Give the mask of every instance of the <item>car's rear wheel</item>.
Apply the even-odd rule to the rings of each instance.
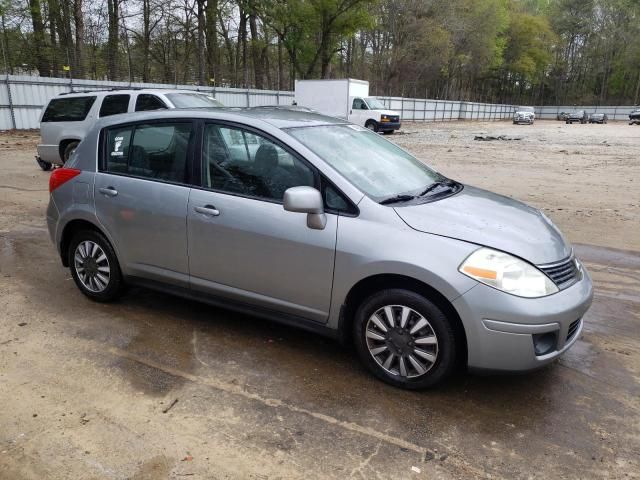
[[[80,142],[70,142],[65,148],[63,154],[63,162],[66,163],[69,159],[78,146]]]
[[[402,289],[391,289],[378,292],[365,299],[356,311],[354,322],[354,341],[360,358],[369,371],[382,380],[394,386],[409,389],[422,389],[430,387],[444,380],[456,369],[457,345],[453,326],[446,316],[436,305],[426,298],[414,292]]]
[[[122,291],[123,283],[122,275],[116,255],[110,243],[102,234],[92,230],[83,230],[75,234],[69,246],[68,255],[68,263],[75,283],[82,293],[93,300],[107,302],[116,299]]]

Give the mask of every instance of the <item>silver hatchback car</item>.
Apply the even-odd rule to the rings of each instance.
[[[114,116],[101,120],[81,143],[68,163],[51,174],[47,219],[52,240],[80,290],[94,301],[115,300],[125,284],[136,284],[246,312],[353,342],[364,365],[376,376],[392,385],[413,389],[429,387],[448,377],[460,364],[479,370],[526,371],[549,363],[571,347],[582,331],[582,319],[592,300],[591,278],[557,228],[543,213],[520,202],[445,178],[381,136],[349,123],[313,113],[266,108],[250,110],[178,110]]]

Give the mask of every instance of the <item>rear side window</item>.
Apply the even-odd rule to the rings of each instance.
[[[167,107],[163,101],[155,95],[149,94],[139,94],[136,100],[135,111],[146,111],[162,109],[166,109]]]
[[[173,122],[158,124],[145,124],[133,126],[119,127],[108,129],[105,136],[105,158],[103,163],[104,169],[108,172],[164,181],[180,183],[186,183],[187,160],[193,129],[192,122]]]
[[[96,99],[96,96],[86,96],[80,97],[56,98],[51,100],[48,105],[43,115],[42,122],[84,121]]]
[[[118,94],[120,95],[108,95],[104,97],[102,103],[99,114],[100,117],[104,117],[117,114],[126,113],[128,109],[130,95]]]

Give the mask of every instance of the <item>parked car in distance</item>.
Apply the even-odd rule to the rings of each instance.
[[[570,112],[559,112],[557,115],[557,120],[562,121],[566,121],[570,114]]]
[[[608,122],[608,118],[607,114],[603,113],[594,113],[589,116],[589,118],[588,122],[591,124],[596,123],[601,124],[605,124]]]
[[[579,110],[569,114],[568,118],[566,120],[566,124],[571,124],[577,122],[581,123],[582,124],[586,124],[589,118],[589,117],[588,113],[583,110]]]
[[[630,112],[629,117],[630,121],[629,124],[632,125],[636,124],[640,124],[640,108],[636,108]]]
[[[520,106],[515,110],[513,118],[513,124],[518,124],[525,123],[533,126],[535,119],[535,112],[534,107]]]
[[[395,386],[412,389],[426,388],[444,380],[462,363],[483,370],[525,371],[546,365],[573,346],[583,327],[582,319],[592,300],[592,279],[556,226],[540,211],[515,200],[448,179],[381,136],[343,120],[312,113],[266,109],[164,110],[101,119],[89,132],[67,164],[51,173],[47,223],[51,238],[81,293],[96,301],[115,300],[125,284],[140,285],[279,321],[354,343],[361,361],[372,374]]]
[[[52,98],[42,112],[40,123],[41,140],[37,148],[36,162],[45,171],[51,169],[53,164],[61,165],[66,162],[86,133],[93,125],[97,119],[116,114],[131,112],[179,108],[198,108],[221,107],[221,103],[207,93],[189,90],[151,89],[111,89],[109,90],[64,93]]]

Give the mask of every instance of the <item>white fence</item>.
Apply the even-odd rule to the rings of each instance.
[[[102,90],[116,88],[177,88],[210,92],[226,106],[235,106],[239,107],[269,105],[290,105],[293,101],[293,92],[246,89],[202,87],[191,85],[176,85],[101,81],[68,79],[26,76],[14,76],[10,75],[0,79],[0,130],[13,129],[30,129],[39,128],[39,119],[42,108],[48,103],[49,99],[63,92],[90,90]]]
[[[0,130],[15,129],[34,129],[39,127],[39,117],[42,109],[49,99],[63,92],[120,88],[177,88],[210,92],[226,106],[241,107],[267,105],[291,105],[294,99],[294,93],[289,91],[277,91],[249,89],[202,87],[191,85],[179,85],[81,80],[73,80],[57,78],[5,75],[0,81]],[[445,121],[472,120],[489,121],[510,119],[516,107],[512,105],[395,97],[378,97],[387,108],[398,111],[404,121]],[[610,120],[628,120],[628,114],[634,108],[630,106],[544,106],[535,108],[537,119],[556,119],[559,113],[583,110],[589,113],[606,113]]]
[[[387,108],[401,113],[401,118],[406,121],[445,121],[472,120],[491,121],[508,119],[512,118],[515,106],[503,104],[497,104],[427,99],[421,99],[397,97],[377,97]]]

